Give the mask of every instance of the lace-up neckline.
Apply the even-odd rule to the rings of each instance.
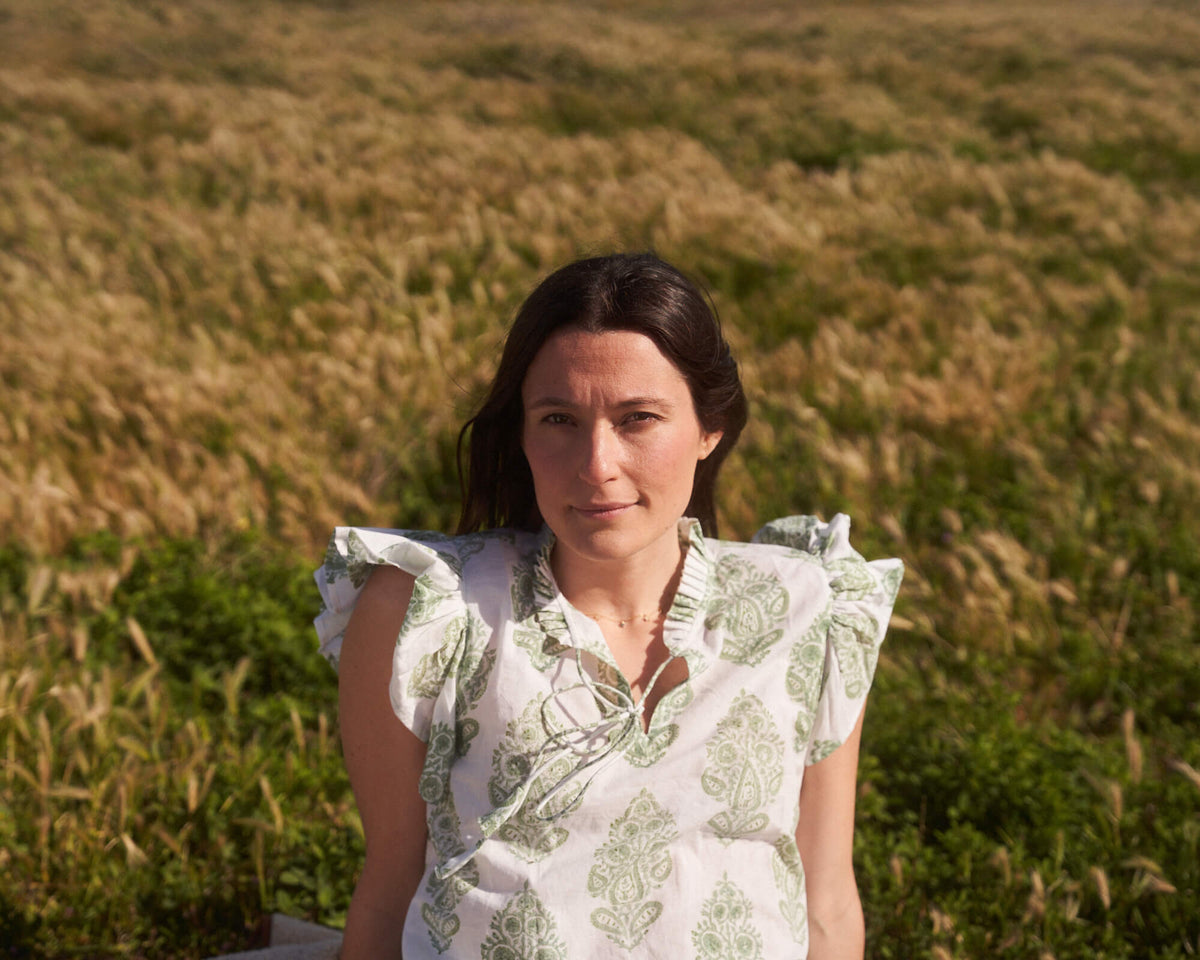
[[[663,640],[668,652],[638,697],[618,667],[598,623],[570,604],[558,588],[549,562],[555,539],[547,527],[541,533],[534,580],[537,603],[534,616],[550,641],[573,649],[578,681],[561,686],[541,704],[542,726],[549,734],[530,764],[528,771],[504,801],[479,819],[480,836],[477,842],[434,868],[439,880],[452,875],[472,860],[483,842],[515,814],[540,776],[564,757],[575,762],[569,770],[549,786],[534,808],[534,816],[551,823],[574,811],[597,776],[634,740],[648,740],[671,718],[663,716],[663,707],[673,692],[689,683],[699,651],[687,651],[686,637],[702,606],[709,579],[709,560],[698,521],[680,519],[678,530],[684,552],[679,584],[663,622]],[[568,694],[586,690],[599,715],[593,720],[562,723],[548,715]],[[667,667],[678,658],[688,662],[688,675],[658,698],[646,729],[642,729],[646,703]],[[615,684],[593,674],[583,660],[585,652],[614,674]],[[577,789],[563,802],[562,797],[573,785]]]

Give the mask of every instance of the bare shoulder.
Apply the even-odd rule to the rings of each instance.
[[[394,566],[385,565],[374,568],[360,595],[351,619],[348,632],[360,633],[364,628],[370,631],[393,626],[398,630],[404,619],[416,580],[414,576]]]
[[[339,667],[339,716],[345,761],[365,825],[387,823],[382,800],[389,792],[401,786],[425,748],[418,738],[405,728],[392,709],[389,692],[393,655],[415,578],[393,567],[378,567],[364,588],[346,629]],[[414,763],[400,764],[396,758],[409,757]]]
[[[390,675],[392,653],[406,615],[415,580],[413,576],[395,567],[381,565],[372,572],[358,599],[345,631],[339,666],[339,687],[342,694],[341,710],[345,729],[347,706],[345,693],[376,688],[378,678]]]
[[[385,602],[391,598],[406,607],[415,579],[413,575],[397,567],[389,565],[380,565],[373,569],[363,591],[362,598],[374,598],[378,602]]]

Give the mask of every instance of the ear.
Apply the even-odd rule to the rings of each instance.
[[[697,460],[705,460],[719,444],[723,436],[723,431],[718,430],[713,432],[704,434],[701,439],[700,453]]]

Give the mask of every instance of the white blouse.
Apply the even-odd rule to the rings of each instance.
[[[343,527],[336,530],[317,580],[326,607],[316,621],[323,652],[336,666],[343,632],[372,565],[392,564],[418,577],[398,640],[389,689],[394,712],[428,747],[419,789],[427,805],[427,867],[401,933],[406,960],[443,957],[493,960],[638,957],[805,958],[808,942],[804,873],[794,838],[804,768],[828,756],[851,732],[862,708],[903,571],[899,560],[866,561],[848,544],[849,518],[838,514],[828,525],[808,516],[768,523],[750,544],[704,539],[696,521],[680,520],[679,536],[686,550],[681,580],[662,632],[670,656],[687,662],[687,678],[662,697],[643,731],[642,707],[615,663],[597,623],[572,607],[556,587],[549,562],[554,536],[502,530],[462,536]]]

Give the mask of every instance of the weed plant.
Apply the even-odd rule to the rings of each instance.
[[[1200,951],[1200,549],[1200,123],[1200,12],[1186,3],[816,2],[337,3],[215,0],[74,5],[0,0],[0,952],[17,957],[197,957],[253,944],[261,917],[274,910],[341,924],[362,854],[362,836],[337,747],[334,677],[314,653],[312,570],[335,523],[447,529],[455,518],[454,434],[491,374],[505,325],[523,294],[550,268],[582,253],[651,246],[707,283],[742,361],[753,417],[724,480],[722,529],[739,538],[778,514],[851,512],[863,553],[902,556],[908,571],[867,716],[855,850],[872,958],[1187,958]]]

